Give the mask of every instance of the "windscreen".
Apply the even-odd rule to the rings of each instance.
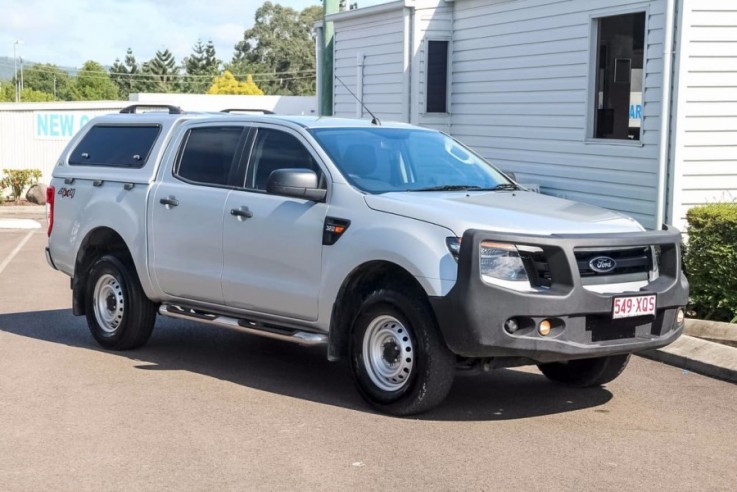
[[[470,150],[451,138],[441,133],[422,129],[378,128],[318,128],[309,130],[349,182],[363,191],[371,193],[382,193],[396,191],[426,191],[502,189],[515,186],[497,170]]]

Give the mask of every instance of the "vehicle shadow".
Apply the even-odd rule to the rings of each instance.
[[[101,352],[135,361],[137,369],[151,371],[188,371],[256,389],[323,404],[364,412],[372,412],[355,390],[347,365],[327,362],[324,348],[306,348],[286,343],[190,322],[159,317],[153,334],[147,345],[140,349],[122,352],[112,352],[101,349],[89,334],[84,318],[74,317],[69,309],[6,314],[0,315],[0,331],[48,342]],[[552,384],[540,374],[511,370],[499,370],[474,377],[459,375],[447,399],[440,407],[416,418],[431,421],[487,421],[520,419],[572,411],[599,406],[609,401],[613,395],[604,388],[572,389]]]

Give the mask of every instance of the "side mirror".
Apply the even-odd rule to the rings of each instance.
[[[314,171],[306,169],[288,168],[273,171],[269,176],[267,182],[266,191],[271,194],[297,198],[301,198],[318,202],[325,201],[327,190],[319,188],[317,175]]]

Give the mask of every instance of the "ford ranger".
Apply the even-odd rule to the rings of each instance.
[[[134,107],[93,119],[71,140],[56,164],[48,192],[49,221],[48,264],[70,276],[74,315],[85,315],[93,337],[103,347],[119,351],[142,346],[150,337],[157,315],[196,321],[302,344],[325,346],[328,359],[349,361],[359,393],[377,410],[396,415],[416,414],[437,406],[448,394],[456,372],[535,364],[552,382],[581,387],[606,384],[622,373],[632,353],[668,345],[682,333],[688,286],[680,265],[680,233],[670,226],[648,231],[631,218],[609,210],[531,192],[454,139],[436,131],[403,124],[329,118],[223,113],[187,113],[173,107],[167,112],[138,113]]]

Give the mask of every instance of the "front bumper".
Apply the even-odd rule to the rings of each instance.
[[[521,357],[537,362],[549,362],[630,353],[664,346],[676,340],[684,328],[675,322],[677,310],[685,306],[688,300],[688,283],[681,270],[680,251],[680,234],[675,228],[667,227],[660,231],[588,235],[563,235],[541,236],[470,230],[464,234],[460,249],[457,282],[447,296],[430,298],[441,332],[450,350],[460,356],[475,358],[500,357]],[[624,294],[599,294],[583,288],[574,253],[574,248],[621,248],[656,245],[661,249],[660,276],[639,291],[625,294],[657,294],[656,315],[614,320],[612,316],[613,298]],[[479,270],[479,245],[483,240],[541,247],[547,258],[552,279],[551,287],[544,292],[521,292],[483,283]],[[548,336],[539,335],[537,325],[545,319],[553,320],[553,328]],[[503,326],[511,317],[520,321],[521,328],[510,334]]]

